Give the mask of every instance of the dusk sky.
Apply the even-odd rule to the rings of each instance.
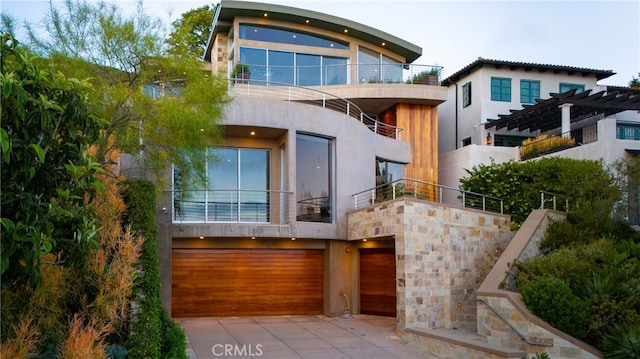
[[[417,0],[412,1],[346,0],[342,1],[294,0],[271,0],[267,3],[286,5],[330,14],[371,26],[422,47],[422,56],[413,63],[443,66],[443,77],[450,75],[478,58],[572,66],[613,71],[617,74],[600,82],[600,84],[626,86],[630,80],[640,72],[640,0],[614,1],[443,1]],[[10,14],[20,22],[27,21],[37,26],[47,12],[48,0],[0,0],[0,11]],[[149,13],[160,17],[168,25],[187,10],[218,2],[197,0],[145,0],[144,4]],[[130,11],[136,3],[132,0],[117,0],[117,4],[125,11]]]

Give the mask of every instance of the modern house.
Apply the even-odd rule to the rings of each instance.
[[[619,159],[632,158],[640,149],[640,101],[637,90],[627,88],[598,85],[598,81],[614,75],[613,71],[554,65],[517,62],[479,58],[443,80],[442,85],[448,88],[447,101],[439,106],[439,183],[447,186],[458,187],[458,179],[466,175],[465,169],[469,169],[477,165],[512,160],[520,161],[543,156],[559,156],[568,158],[601,160],[609,166]],[[522,145],[524,140],[535,139],[527,144]]]
[[[396,316],[395,246],[392,236],[351,239],[348,234],[348,212],[355,208],[355,194],[407,177],[437,184],[437,106],[446,99],[446,89],[438,84],[439,67],[411,65],[423,51],[418,47],[394,36],[355,22],[303,9],[260,3],[223,0],[217,8],[204,60],[213,72],[232,79],[229,89],[235,98],[221,121],[225,143],[209,148],[207,188],[181,190],[179,168],[175,169],[163,199],[159,201],[163,295],[166,309],[175,317],[298,314],[341,315],[349,311]]]

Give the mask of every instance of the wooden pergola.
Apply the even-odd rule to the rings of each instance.
[[[562,117],[563,107],[569,107],[571,124],[590,117],[598,115],[608,116],[628,110],[640,111],[640,93],[633,91],[622,93],[618,91],[609,93],[603,91],[592,94],[590,89],[579,93],[574,89],[561,94],[555,93],[550,94],[551,98],[543,100],[537,99],[536,104],[523,106],[522,110],[512,110],[510,115],[498,115],[500,119],[490,119],[484,125],[486,129],[494,128],[498,130],[504,128],[509,130],[516,129],[520,132],[524,130],[545,132],[562,127]]]

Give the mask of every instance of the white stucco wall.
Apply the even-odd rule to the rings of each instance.
[[[498,114],[510,114],[510,110],[518,110],[523,108],[520,99],[520,80],[527,80],[540,81],[540,95],[542,99],[550,98],[550,93],[558,93],[560,83],[567,83],[584,85],[585,90],[593,89],[593,93],[604,89],[598,86],[595,76],[586,77],[579,74],[573,75],[562,73],[527,71],[520,69],[512,70],[508,68],[495,69],[489,65],[460,78],[457,83],[458,131],[458,148],[463,139],[472,137],[472,144],[484,144],[487,132],[481,124],[486,123],[488,119],[498,119]],[[456,85],[452,83],[449,87],[447,101],[439,106],[439,153],[443,154],[456,149],[455,129],[456,117]],[[511,102],[491,101],[491,77],[511,78]],[[466,82],[471,82],[472,101],[470,106],[462,109],[462,87]],[[509,134],[515,134],[514,130]]]
[[[503,147],[479,145],[470,145],[454,151],[450,151],[439,156],[439,184],[450,187],[459,188],[459,179],[468,175],[465,169],[470,169],[480,164],[489,165],[493,160],[497,163],[506,162],[510,160],[517,160],[519,147]]]

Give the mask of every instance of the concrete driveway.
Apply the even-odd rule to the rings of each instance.
[[[413,345],[407,343],[395,334],[395,318],[364,315],[354,315],[349,318],[338,317],[334,318],[321,315],[305,315],[301,316],[236,317],[212,318],[182,318],[177,320],[185,330],[187,337],[187,355],[191,359],[240,358],[359,358],[373,359],[396,358],[408,359],[415,358],[427,358],[426,354]]]

